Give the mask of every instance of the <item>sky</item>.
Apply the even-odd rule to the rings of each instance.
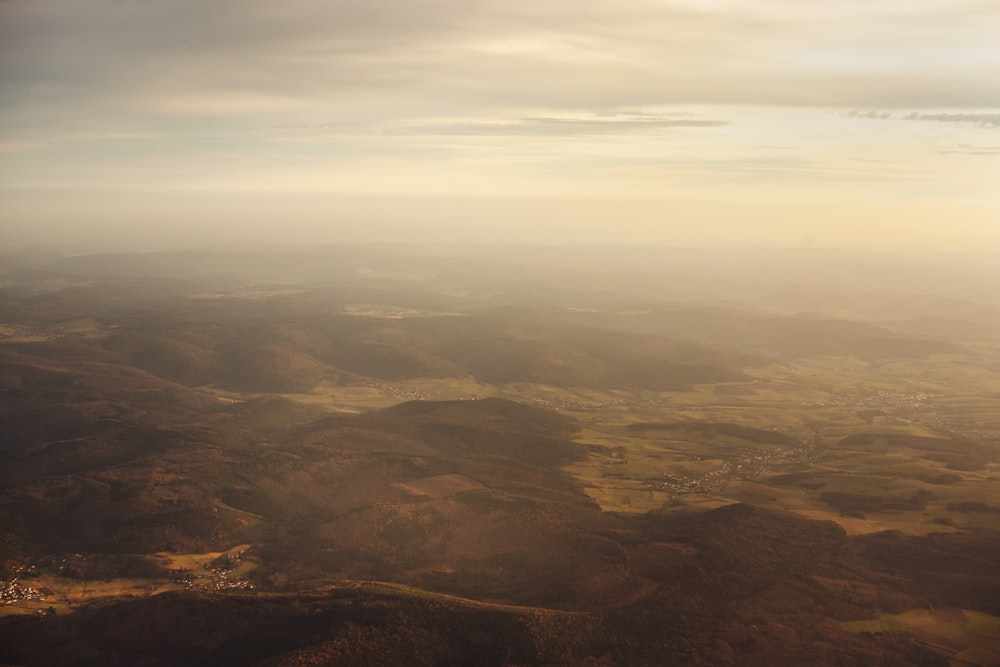
[[[870,248],[908,250],[1000,251],[1000,0],[633,0],[506,0],[502,3],[473,0],[0,0],[0,243],[59,242],[91,249],[150,248],[231,242],[308,244],[335,241],[463,240]]]

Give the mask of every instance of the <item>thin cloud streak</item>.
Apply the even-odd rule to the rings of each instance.
[[[887,111],[865,110],[850,110],[845,115],[850,118],[874,120],[893,120],[940,122],[975,126],[985,128],[995,128],[1000,127],[1000,113],[929,113],[913,112],[902,114],[895,114]]]
[[[528,117],[499,122],[463,122],[433,123],[402,128],[398,133],[413,135],[508,136],[576,136],[662,130],[677,128],[708,128],[729,125],[728,121],[685,118],[618,118],[594,120],[571,118]]]
[[[979,113],[940,113],[932,114],[915,112],[905,116],[906,120],[917,121],[925,121],[970,124],[982,127],[993,128],[1000,127],[1000,113],[981,114]]]

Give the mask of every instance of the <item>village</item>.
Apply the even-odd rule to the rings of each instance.
[[[33,601],[43,601],[47,598],[45,591],[40,590],[21,584],[20,579],[25,574],[30,574],[33,567],[29,565],[19,565],[14,567],[12,572],[13,576],[8,579],[0,579],[0,603],[7,605],[13,604],[18,602]]]
[[[809,460],[810,450],[806,448],[796,448],[776,447],[763,452],[747,450],[740,451],[736,462],[724,461],[720,467],[700,477],[694,478],[668,473],[652,480],[646,480],[642,483],[651,490],[663,491],[675,496],[691,494],[712,494],[722,492],[730,481],[737,480],[748,480],[758,478],[770,472],[770,467],[778,464],[799,463]]]

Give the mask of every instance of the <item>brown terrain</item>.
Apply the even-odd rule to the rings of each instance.
[[[419,256],[381,249],[308,258],[209,255],[77,258],[10,272],[0,292],[0,453],[0,664],[19,665],[792,665],[987,665],[1000,663],[1000,356],[996,348],[1000,307],[981,303],[979,319],[950,337],[934,334],[905,296],[859,320],[778,311],[776,292],[754,304],[684,303],[629,279],[533,268],[534,292],[500,291],[500,261],[438,263],[430,273]]]

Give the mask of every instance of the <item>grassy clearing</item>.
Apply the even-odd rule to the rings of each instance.
[[[979,612],[957,609],[913,609],[896,615],[886,614],[877,619],[842,622],[842,627],[851,632],[884,633],[909,632],[918,640],[934,647],[948,651],[955,660],[954,664],[967,664],[963,657],[972,653],[1000,658],[1000,618]]]
[[[211,568],[211,564],[222,556],[237,556],[251,548],[251,544],[241,544],[224,551],[200,553],[191,553],[179,554],[168,552],[161,552],[154,554],[163,560],[167,569],[185,571],[197,584],[212,580],[215,575]],[[231,573],[230,577],[237,578],[247,574],[257,566],[252,560],[242,560],[239,566]]]
[[[484,398],[502,395],[495,386],[479,382],[470,378],[422,378],[381,383],[343,385],[329,381],[322,382],[306,393],[282,394],[287,398],[309,404],[322,406],[334,412],[356,413],[389,407],[408,400],[459,400],[473,397]],[[244,398],[252,398],[257,395],[244,395]]]
[[[469,491],[482,490],[486,488],[481,483],[459,474],[446,474],[414,480],[405,484],[398,483],[393,486],[413,496],[425,496],[436,499],[449,497]]]
[[[465,317],[461,313],[438,311],[385,304],[345,304],[342,310],[342,314],[351,316],[378,319],[402,319],[436,317]]]
[[[902,632],[907,630],[907,626],[895,617],[888,616],[884,616],[877,619],[843,622],[842,626],[849,631],[854,632],[877,633]]]
[[[970,634],[998,642],[1000,642],[1000,617],[994,616],[980,612],[966,610],[965,615],[969,621],[965,629]]]
[[[79,606],[95,600],[131,596],[141,597],[151,595],[168,590],[175,590],[182,587],[165,580],[159,580],[123,578],[106,580],[77,580],[53,574],[45,574],[35,577],[24,577],[20,580],[23,585],[46,592],[44,600],[21,601],[11,604],[0,606],[0,616],[31,614],[38,612],[47,612],[50,608],[56,613],[66,613]]]

